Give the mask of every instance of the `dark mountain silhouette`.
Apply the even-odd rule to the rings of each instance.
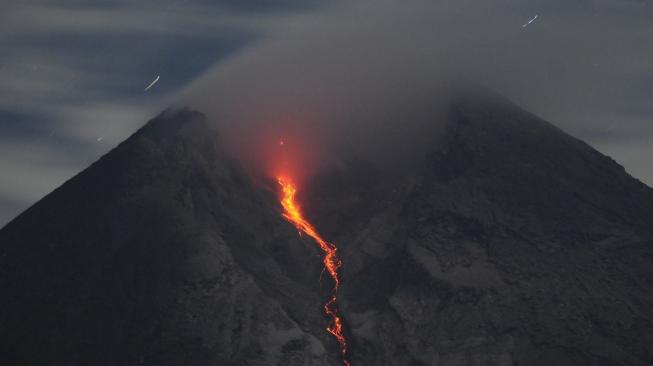
[[[653,190],[626,174],[621,166],[570,135],[499,98],[461,98],[452,106],[446,132],[411,183],[392,195],[378,195],[368,200],[377,204],[367,222],[342,233],[335,241],[346,245],[343,259],[346,263],[341,301],[356,344],[352,352],[365,364],[410,365],[653,365],[653,265]],[[316,200],[312,210],[323,215],[341,204]],[[345,183],[339,182],[316,197],[328,197]],[[354,202],[372,191],[361,190],[343,201]],[[371,176],[368,185],[380,178]],[[343,229],[345,221],[334,225]]]
[[[329,339],[322,329],[321,302],[316,281],[322,271],[318,250],[301,242],[295,231],[278,215],[275,195],[254,188],[235,163],[227,158],[216,143],[216,135],[202,115],[186,110],[162,114],[101,159],[26,211],[0,231],[1,259],[0,354],[4,364],[47,365],[239,365],[273,362],[327,364],[326,352],[320,346]]]
[[[465,93],[454,100],[445,130],[419,168],[404,177],[390,179],[387,172],[361,162],[343,164],[315,179],[305,196],[307,212],[324,233],[342,249],[343,283],[339,297],[354,365],[653,365],[653,190],[628,175],[616,162],[548,123],[495,96]],[[252,183],[241,167],[220,148],[219,136],[201,114],[187,110],[166,111],[104,157],[23,213],[0,231],[0,356],[7,365],[338,365],[338,345],[326,332],[321,306],[329,286],[320,285],[321,260],[319,250],[282,218],[275,193]]]

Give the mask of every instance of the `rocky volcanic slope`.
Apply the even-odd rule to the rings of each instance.
[[[321,269],[320,253],[310,244],[301,241],[296,232],[278,213],[275,194],[254,189],[245,175],[218,147],[216,136],[200,113],[184,110],[162,114],[107,155],[23,213],[0,231],[0,365],[315,365],[336,364],[337,348],[323,330],[322,299],[317,282]]]
[[[353,341],[354,364],[372,365],[653,365],[653,190],[625,173],[621,166],[575,138],[498,97],[462,97],[453,104],[445,132],[435,149],[409,183],[391,190],[378,188],[384,173],[357,175],[358,168],[333,173],[339,178],[315,191],[311,205],[317,221],[331,222],[329,231],[342,233],[333,239],[344,249],[344,285],[341,292],[342,306]],[[344,212],[370,212],[365,220],[329,220],[328,215],[337,207],[346,207]],[[327,197],[339,197],[339,202],[330,201]]]
[[[345,265],[340,299],[350,341],[352,365],[653,365],[653,190],[628,175],[618,164],[553,126],[495,96],[462,96],[453,103],[445,132],[418,169],[399,179],[363,163],[350,164],[320,176],[304,195],[306,211],[326,237],[338,244]],[[319,251],[282,219],[274,192],[256,187],[220,148],[219,139],[199,113],[184,110],[162,114],[122,144],[0,230],[0,360],[2,364],[63,365],[338,365],[336,342],[325,333],[321,307],[327,285],[318,283],[321,267]]]

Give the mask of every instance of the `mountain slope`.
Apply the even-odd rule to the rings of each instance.
[[[0,231],[0,291],[3,299],[0,309],[0,351],[4,363],[40,365],[143,365],[286,364],[327,364],[326,347],[335,347],[322,330],[321,297],[317,281],[321,268],[319,253],[297,237],[296,231],[278,215],[275,195],[254,189],[245,174],[220,150],[217,135],[200,114],[186,110],[163,113],[107,155],[22,214]]]
[[[359,356],[358,364],[400,365],[518,365],[653,364],[653,320],[653,190],[626,174],[622,167],[580,141],[498,97],[464,96],[453,104],[445,133],[411,183],[396,189],[399,193],[375,196],[369,201],[378,211],[366,224],[357,226],[336,240],[347,244],[344,260],[347,264],[342,298],[345,316],[349,319],[355,342],[352,353]]]
[[[345,163],[315,178],[304,193],[305,212],[321,231],[338,246],[344,264],[339,298],[353,365],[653,365],[653,190],[630,176],[617,163],[578,140],[499,97],[476,93],[456,96],[444,124],[445,130],[418,168],[401,176],[361,161]],[[319,250],[282,218],[275,193],[254,185],[220,147],[220,137],[198,112],[183,110],[165,112],[85,171],[76,176],[0,230],[0,296],[7,301],[0,302],[0,353],[8,363],[44,365],[338,365],[338,344],[325,332],[321,306],[329,287],[320,285],[321,262]]]

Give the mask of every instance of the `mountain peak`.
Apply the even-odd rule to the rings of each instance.
[[[178,134],[183,131],[194,130],[211,129],[210,125],[205,115],[200,112],[191,109],[187,107],[170,108],[163,111],[159,115],[147,122],[145,126],[136,133],[141,134],[154,138],[170,137]]]
[[[84,171],[62,185],[0,230],[0,292],[5,300],[0,308],[0,353],[6,362],[18,364],[88,365],[171,365],[248,364],[254,357],[264,364],[277,364],[282,359],[301,353],[323,365],[331,357],[325,351],[330,339],[322,330],[321,313],[304,310],[321,307],[318,278],[321,266],[316,247],[302,244],[293,227],[280,216],[276,197],[256,188],[239,166],[224,153],[213,127],[201,113],[186,109],[165,111]]]
[[[650,232],[653,228],[645,213],[653,211],[653,190],[626,173],[623,167],[582,141],[569,135],[554,125],[520,108],[505,98],[494,94],[475,93],[463,95],[452,102],[445,131],[430,158],[424,170],[426,178],[439,184],[447,184],[449,189],[459,190],[463,195],[472,192],[482,193],[494,208],[501,206],[526,214],[537,208],[539,214],[547,212],[559,224],[553,231],[565,227],[582,227],[578,220],[586,214],[592,216],[598,209],[609,213],[624,225],[636,223],[642,229]]]

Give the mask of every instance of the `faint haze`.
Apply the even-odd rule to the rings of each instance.
[[[649,135],[653,130],[647,122],[650,112],[637,116],[633,109],[627,121],[622,111],[635,105],[646,110],[647,96],[638,94],[629,75],[646,75],[652,62],[650,48],[635,46],[653,38],[653,29],[648,22],[650,18],[634,12],[637,8],[648,9],[642,4],[633,3],[631,8],[589,3],[577,5],[586,8],[585,13],[568,4],[539,6],[511,0],[478,1],[414,1],[401,3],[377,0],[335,4],[319,12],[295,17],[258,44],[219,64],[189,86],[183,94],[181,104],[193,106],[209,114],[218,122],[241,155],[257,154],[264,159],[276,159],[275,154],[257,152],[257,147],[273,143],[289,131],[303,131],[304,144],[322,153],[352,152],[386,159],[412,150],[423,153],[436,131],[440,108],[447,94],[442,91],[458,83],[478,83],[500,92],[572,133],[588,139],[600,148],[628,129]],[[640,177],[649,179],[647,170]]]
[[[425,129],[438,116],[443,87],[459,81],[485,84],[621,162],[632,175],[652,185],[653,175],[649,160],[653,153],[653,68],[653,5],[650,1],[584,0],[397,1],[379,0],[331,1],[197,1],[105,0],[88,4],[78,1],[26,1],[4,6],[0,24],[0,226],[126,137],[149,117],[171,104],[191,104],[218,121],[240,146],[263,146],[273,152],[277,137],[292,140],[309,138],[315,156],[329,159],[341,152],[382,158],[421,151],[435,130]],[[149,91],[143,89],[158,75],[161,80]],[[311,156],[300,164],[311,165]]]

